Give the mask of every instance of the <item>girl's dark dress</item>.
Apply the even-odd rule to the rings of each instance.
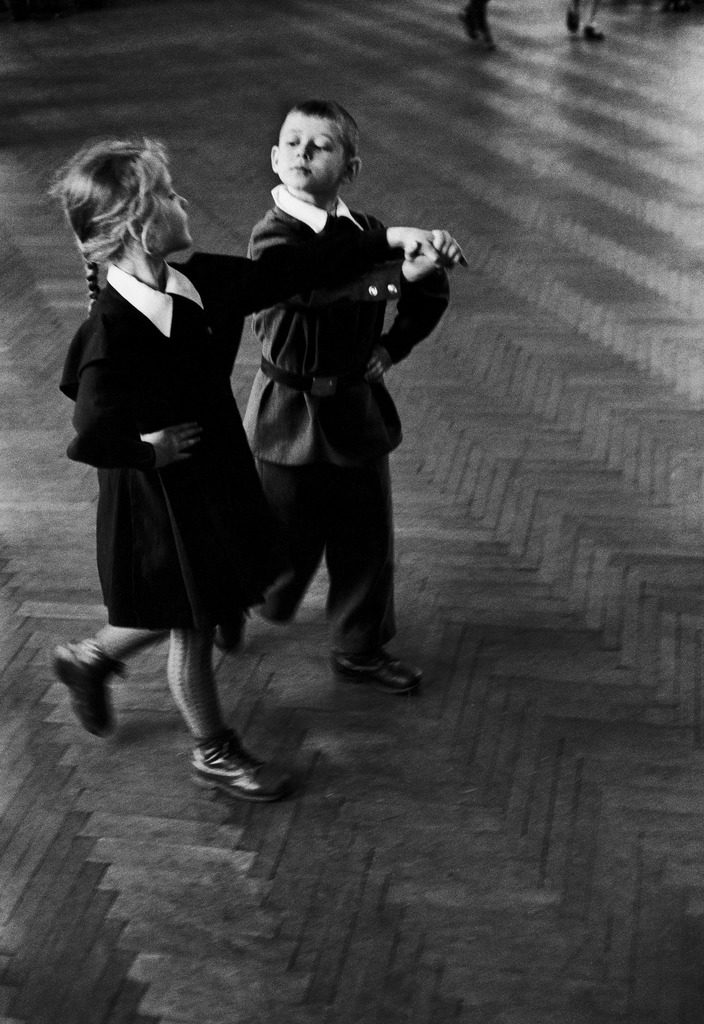
[[[197,254],[177,268],[190,279],[202,298],[204,310],[189,300],[175,295],[171,338],[164,337],[151,321],[106,284],[70,345],[60,387],[75,403],[73,422],[77,434],[68,447],[69,458],[98,467],[97,561],[103,595],[111,625],[152,629],[207,628],[236,619],[241,610],[257,602],[284,566],[284,557],[241,424],[230,381],[245,316],[306,288],[351,277],[391,255],[381,231],[368,241],[344,246],[324,243],[301,249],[296,256],[275,254],[254,262],[237,257]],[[153,446],[140,440],[140,435],[187,422],[198,422],[203,432],[192,458],[155,470]]]

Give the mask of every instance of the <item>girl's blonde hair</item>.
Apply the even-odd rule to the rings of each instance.
[[[145,138],[138,140],[102,140],[85,145],[57,171],[50,192],[61,204],[87,266],[87,277],[93,298],[97,292],[97,266],[120,257],[132,239],[138,241],[148,253],[150,228],[161,198],[156,191],[158,186],[167,186],[170,180],[167,149],[159,141]]]

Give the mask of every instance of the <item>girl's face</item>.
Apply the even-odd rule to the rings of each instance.
[[[192,243],[186,209],[188,201],[174,191],[170,178],[166,177],[162,183],[155,188],[156,206],[146,234],[147,246],[151,255],[165,258],[171,254],[188,248]]]
[[[355,177],[360,165],[359,159],[348,157],[335,125],[328,120],[294,111],[288,115],[281,128],[278,145],[273,147],[271,156],[273,169],[291,194],[307,202],[322,208],[329,208],[337,198],[341,185]]]

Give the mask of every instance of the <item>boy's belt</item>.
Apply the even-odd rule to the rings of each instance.
[[[362,381],[363,377],[350,374],[335,376],[314,376],[297,374],[283,369],[262,357],[261,364],[261,370],[268,378],[291,389],[308,393],[318,397],[326,397],[334,395],[338,389]]]

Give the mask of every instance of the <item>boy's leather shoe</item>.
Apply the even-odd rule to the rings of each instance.
[[[593,25],[586,25],[584,29],[584,38],[594,41],[604,41],[605,36],[602,30]]]
[[[464,25],[468,36],[472,39],[476,39],[478,36],[478,31],[475,19],[471,9],[468,7],[458,14],[459,19]]]
[[[281,799],[292,791],[292,780],[289,774],[272,764],[266,764],[248,753],[235,733],[229,729],[225,735],[195,747],[192,757],[195,782],[202,787],[223,792],[232,797],[257,802],[271,802]]]
[[[332,665],[336,673],[347,681],[369,684],[384,692],[392,694],[403,694],[412,692],[417,688],[422,677],[422,671],[393,658],[385,650],[381,649],[372,655],[362,656],[336,653],[332,655]]]
[[[246,618],[243,612],[238,618],[236,617],[226,622],[220,624],[216,627],[214,635],[214,643],[217,648],[224,651],[232,652],[238,650],[241,646],[243,641]]]
[[[73,711],[81,724],[87,731],[96,736],[105,736],[112,730],[113,723],[106,680],[110,674],[123,674],[124,670],[123,664],[103,654],[96,648],[88,653],[82,645],[68,643],[57,647],[54,652],[53,667],[57,676],[68,688]]]

